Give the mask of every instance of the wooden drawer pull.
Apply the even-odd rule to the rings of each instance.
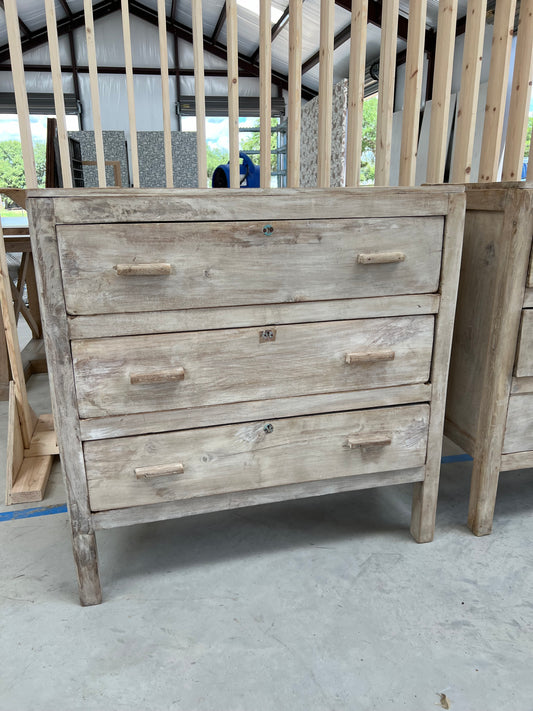
[[[155,384],[179,381],[184,379],[185,375],[184,368],[179,367],[169,370],[156,372],[138,373],[134,373],[130,374],[130,382],[132,385],[141,384]]]
[[[167,465],[161,465],[149,467],[139,467],[134,469],[134,472],[137,479],[149,479],[166,476],[179,475],[184,473],[184,466],[180,461],[179,463]]]
[[[392,361],[395,357],[395,352],[392,350],[384,350],[380,351],[364,351],[346,354],[345,359],[347,364],[362,363],[372,363],[382,361]]]
[[[362,435],[360,436],[355,435],[348,437],[347,444],[349,449],[372,447],[380,447],[390,445],[392,441],[390,436],[384,435]]]
[[[397,263],[405,261],[406,255],[401,252],[378,252],[374,253],[361,253],[357,255],[357,263],[362,264],[380,264]]]
[[[138,264],[116,264],[114,267],[118,276],[160,276],[169,275],[171,272],[171,265],[168,263],[156,263]]]

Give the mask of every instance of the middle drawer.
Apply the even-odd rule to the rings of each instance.
[[[72,341],[72,352],[80,418],[84,418],[177,409],[262,399],[377,388],[426,382],[429,378],[433,341],[434,316],[419,316],[367,319],[277,326],[94,339]]]

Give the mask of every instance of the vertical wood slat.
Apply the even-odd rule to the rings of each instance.
[[[170,188],[173,186],[172,145],[170,107],[167,38],[165,0],[158,0],[157,4],[158,10],[158,24],[161,74],[164,143],[165,162],[166,186]]]
[[[198,175],[198,187],[203,188],[207,188],[207,162],[206,129],[205,92],[203,38],[202,0],[192,0],[192,17],[195,93],[195,102],[197,145]]]
[[[99,94],[94,27],[94,21],[92,5],[92,0],[84,0],[84,14],[86,34],[91,99],[96,155],[96,159],[99,187],[106,187],[106,175],[102,128],[101,123],[100,100]]]
[[[122,0],[122,22],[125,60],[126,80],[128,104],[131,157],[133,187],[138,188],[140,185],[137,136],[135,107],[133,73],[129,9],[128,0]]]
[[[443,0],[439,5],[438,21],[436,42],[434,80],[432,96],[430,130],[426,182],[431,183],[444,183],[444,176],[447,150],[451,87],[453,68],[458,0]]]
[[[63,187],[68,188],[72,188],[72,175],[70,165],[70,153],[69,149],[61,71],[59,48],[57,29],[55,6],[55,0],[45,0],[45,9],[53,89],[55,110],[57,121],[57,127],[61,169]]]
[[[520,180],[527,131],[531,86],[533,78],[533,0],[522,0],[520,11],[512,84],[512,89],[502,176],[502,181],[511,181]]]
[[[418,137],[420,121],[420,107],[423,71],[425,29],[427,0],[410,0],[409,7],[409,20],[407,46],[404,101],[399,176],[399,185],[411,186],[415,185],[416,162],[418,147]]]
[[[349,81],[348,99],[346,183],[346,187],[357,187],[360,183],[361,148],[366,56],[366,42],[368,15],[368,0],[352,0]]]
[[[238,74],[238,41],[237,18],[237,7],[236,0],[226,0],[227,49],[228,95],[229,141],[230,187],[238,188],[240,183],[239,150],[239,97]]]
[[[334,27],[334,13],[335,5],[334,0],[321,0],[320,21],[320,45],[319,86],[318,147],[318,187],[325,188],[330,186],[331,158],[333,75]]]
[[[288,120],[287,143],[287,187],[299,187],[300,181],[300,147],[301,125],[301,92],[302,40],[302,0],[289,0],[289,68],[288,91]]]
[[[260,0],[260,180],[261,188],[269,188],[271,180],[271,56],[271,0]]]
[[[499,0],[496,4],[488,85],[478,182],[496,182],[497,177],[508,83],[511,49],[513,34],[516,0]]]
[[[486,20],[486,0],[469,0],[467,7],[467,16],[464,40],[464,47],[460,90],[458,102],[454,153],[451,176],[451,182],[456,183],[470,182],[470,178],[479,90],[484,35]]]
[[[37,180],[33,148],[27,95],[19,27],[16,0],[4,0],[4,7],[8,40],[15,96],[25,174],[27,188],[37,188]]]
[[[382,7],[382,18],[381,41],[379,69],[378,109],[376,135],[375,186],[387,186],[390,181],[392,122],[394,103],[394,89],[396,66],[396,58],[399,0],[383,0]]]

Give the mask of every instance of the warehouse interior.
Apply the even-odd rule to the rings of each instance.
[[[527,170],[533,122],[533,0],[0,0],[0,216],[5,251],[0,264],[3,329],[0,331],[0,711],[529,711],[533,692],[533,169]],[[73,429],[84,452],[99,441],[129,444],[153,436],[152,454],[172,428],[192,437],[224,424],[260,422],[262,441],[286,421],[307,415],[340,417],[354,409],[387,413],[387,406],[426,408],[439,413],[423,462],[400,464],[404,478],[372,479],[381,469],[363,470],[360,485],[338,484],[323,454],[315,456],[323,488],[280,495],[278,466],[270,498],[229,489],[227,502],[172,509],[173,484],[156,489],[165,503],[131,498],[114,520],[114,504],[97,505],[109,493],[95,475],[88,488],[93,504],[87,519],[67,461],[56,309],[48,293],[56,276],[66,296],[63,303],[80,410]],[[183,339],[197,337],[196,355],[223,329],[242,333],[259,328],[260,349],[281,347],[285,328],[302,334],[296,361],[306,365],[306,337],[317,351],[330,352],[312,329],[325,320],[339,328],[353,318],[375,329],[363,347],[382,346],[379,322],[399,341],[397,352],[370,366],[385,375],[428,348],[427,372],[401,381],[370,376],[343,400],[328,381],[323,390],[303,390],[320,376],[302,366],[301,385],[281,361],[262,375],[260,396],[211,399],[209,380],[183,392],[183,404],[162,403],[169,391],[157,390],[151,412],[135,405],[135,394],[113,409],[118,387],[112,378],[129,373],[126,354],[104,363],[102,381],[81,379],[90,357],[81,348],[116,335],[154,351],[175,329]],[[179,237],[180,259],[210,259],[179,307],[179,287],[136,308],[145,282],[132,291],[107,291],[108,275],[98,281],[98,261],[142,202],[156,271],[162,266],[157,238],[168,243],[169,221],[187,223],[190,248]],[[320,214],[321,194],[339,205],[339,221],[361,217],[366,240],[378,223],[376,244],[395,263],[365,291],[341,292],[343,276],[334,284],[324,257],[316,276],[308,256],[315,244],[329,248],[334,260],[344,253],[331,238],[331,216]],[[263,250],[256,266],[236,248],[257,244],[247,226],[256,201],[266,194],[272,218],[258,203],[256,219],[266,240],[273,232],[282,256]],[[44,459],[33,475],[42,496],[16,498],[19,475],[36,453]],[[400,320],[431,326],[431,345],[400,344]],[[460,278],[462,235],[484,246],[480,262],[488,268],[471,278],[465,248]],[[58,233],[58,262],[46,262],[46,206],[54,201],[53,229]],[[80,224],[99,248],[78,258],[67,244]],[[419,238],[427,274],[417,274],[400,240]],[[422,499],[430,464],[436,462],[436,512]],[[226,279],[239,296],[204,302],[204,292]],[[482,460],[493,463],[491,493],[475,496]],[[481,408],[470,433],[459,417],[464,395]],[[429,285],[388,290],[400,268]],[[293,265],[284,245],[304,246],[301,274],[286,275]],[[466,323],[475,306],[482,314],[485,300],[492,326]],[[201,412],[250,407],[214,423]],[[444,224],[444,247],[433,248],[427,234]],[[374,443],[347,445],[378,461]],[[253,274],[252,298],[242,301],[242,283]],[[212,367],[225,394],[232,376]],[[343,190],[362,215],[344,212]],[[295,237],[283,226],[300,219],[303,232]],[[512,433],[504,417],[521,403]],[[261,453],[254,451],[242,468],[254,470]],[[249,372],[247,352],[231,372]],[[157,312],[169,320],[145,331]],[[216,237],[229,240],[229,252],[217,251]],[[282,395],[265,395],[279,376]],[[27,443],[24,418],[36,416]],[[193,368],[178,369],[181,388]],[[234,356],[212,347],[218,361]]]

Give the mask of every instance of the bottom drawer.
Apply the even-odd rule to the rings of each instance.
[[[342,413],[280,419],[159,434],[86,442],[84,448],[91,509],[98,511],[311,481],[418,467],[425,463],[429,413],[429,405],[422,404]]]
[[[503,450],[503,454],[519,452],[533,451],[533,391],[532,393],[518,394],[511,395],[509,402]]]

